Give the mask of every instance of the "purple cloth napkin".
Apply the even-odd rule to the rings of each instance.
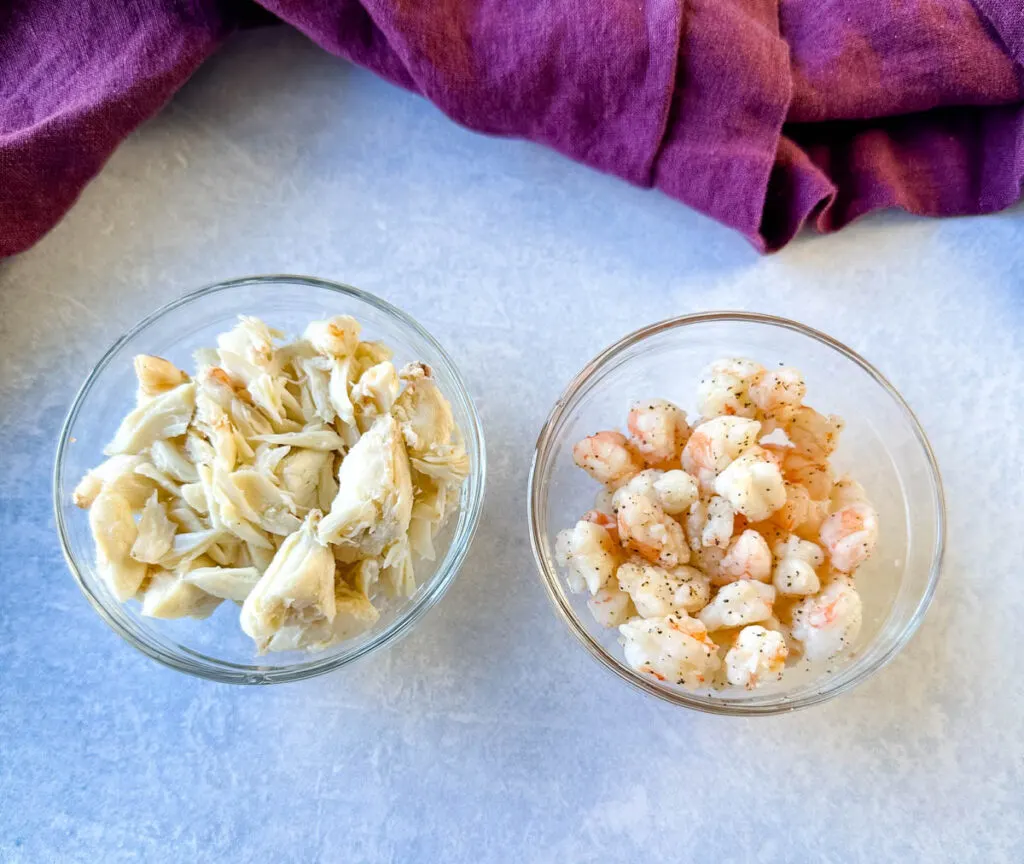
[[[991,212],[1017,201],[1024,172],[1024,10],[1018,0],[592,0],[264,0],[262,5],[327,49],[431,100],[456,121],[483,133],[524,137],[639,185],[653,186],[741,232],[763,251],[778,249],[806,223],[820,231],[836,230],[863,213],[889,206],[934,216]],[[0,11],[0,257],[28,248],[59,220],[125,135],[158,109],[247,14],[244,4],[222,0],[11,0]]]

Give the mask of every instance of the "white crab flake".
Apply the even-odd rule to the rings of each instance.
[[[225,599],[242,605],[239,622],[261,651],[320,650],[371,628],[380,617],[374,602],[382,585],[390,597],[410,596],[415,590],[415,559],[433,560],[436,534],[457,509],[470,462],[450,406],[425,363],[413,363],[396,372],[386,345],[360,340],[360,323],[347,315],[310,323],[299,341],[282,343],[283,334],[256,318],[241,316],[235,327],[218,337],[216,347],[196,350],[194,377],[163,358],[140,354],[134,362],[138,385],[135,404],[104,451],[111,457],[83,478],[72,494],[75,505],[87,510],[96,548],[96,570],[119,601],[138,599],[144,616],[205,618]],[[600,597],[609,627],[634,612],[628,594],[618,590],[620,597]]]

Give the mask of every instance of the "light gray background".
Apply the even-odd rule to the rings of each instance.
[[[637,190],[529,144],[483,138],[456,127],[427,103],[344,64],[283,29],[236,37],[160,115],[127,140],[63,223],[36,247],[0,268],[0,862],[284,862],[851,861],[1020,861],[1024,839],[1024,571],[1021,566],[1024,226],[1021,210],[974,220],[927,221],[891,214],[866,220],[834,237],[805,237],[774,258],[758,258],[740,238],[659,194]],[[488,435],[490,472],[483,525],[463,572],[444,601],[399,645],[349,670],[297,685],[246,689],[211,684],[164,669],[118,640],[81,597],[60,556],[51,517],[50,470],[59,425],[78,384],[109,342],[154,307],[200,284],[245,273],[304,272],[351,282],[404,307],[441,339],[467,375]],[[943,580],[921,631],[893,664],[848,696],[796,715],[743,721],[700,715],[643,698],[603,670],[578,647],[548,606],[531,558],[525,526],[525,481],[535,435],[563,384],[599,349],[636,327],[677,313],[738,307],[793,316],[854,346],[885,372],[917,411],[936,448],[947,488],[950,532]]]

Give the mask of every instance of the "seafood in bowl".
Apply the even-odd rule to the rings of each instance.
[[[469,458],[450,406],[425,363],[412,362],[396,370],[386,344],[362,340],[359,322],[347,315],[309,323],[300,339],[284,343],[282,334],[255,318],[241,315],[236,326],[217,338],[217,347],[195,351],[196,372],[191,376],[160,356],[136,356],[137,402],[105,449],[106,461],[86,474],[74,491],[75,504],[88,510],[98,572],[118,602],[139,601],[143,615],[155,618],[208,617],[224,600],[240,604],[239,625],[260,651],[324,650],[367,630],[378,620],[377,595],[408,597],[416,590],[416,559],[434,560],[434,538],[458,506],[460,489],[469,471]]]
[[[702,373],[697,388],[698,417],[692,423],[683,409],[661,398],[633,403],[626,419],[627,434],[607,429],[575,443],[572,460],[602,486],[590,511],[557,536],[555,552],[571,591],[589,593],[588,608],[602,626],[617,629],[626,664],[641,674],[690,689],[754,688],[781,677],[799,656],[811,662],[829,661],[846,651],[856,638],[864,615],[856,583],[857,568],[872,554],[878,539],[879,519],[863,488],[850,476],[835,477],[831,461],[844,426],[840,417],[820,414],[804,402],[807,389],[800,371],[789,367],[768,369],[749,359],[733,358],[713,362]]]

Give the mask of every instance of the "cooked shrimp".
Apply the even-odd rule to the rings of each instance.
[[[715,491],[728,500],[734,509],[753,522],[765,520],[786,503],[786,490],[780,469],[774,462],[767,458],[763,449],[757,446],[748,449],[719,474],[714,485]]]
[[[622,490],[616,497],[615,505],[620,543],[652,562],[671,568],[686,563],[689,559],[689,550],[682,527],[672,517],[668,516],[658,503],[650,497]]]
[[[690,506],[684,521],[685,532],[688,543],[692,551],[696,552],[703,548],[702,536],[704,527],[707,520],[707,503],[699,499]]]
[[[606,530],[616,545],[620,544],[616,517],[611,514],[595,509],[589,511],[583,515],[582,519],[600,526]]]
[[[835,512],[851,504],[868,503],[867,495],[862,485],[848,475],[844,476],[837,480],[831,490],[830,497],[830,510]]]
[[[574,463],[585,470],[596,480],[611,488],[617,488],[644,468],[641,459],[630,449],[627,439],[620,433],[612,431],[602,431],[586,438],[576,444],[573,449]]]
[[[667,471],[654,481],[654,488],[659,501],[666,512],[671,515],[676,516],[687,511],[694,501],[698,499],[699,493],[697,481],[685,471],[676,469]]]
[[[785,422],[784,431],[798,453],[819,461],[823,461],[834,452],[838,445],[840,433],[845,425],[842,419],[834,415],[823,415],[808,406],[800,406],[794,410]]]
[[[751,579],[763,582],[770,582],[772,574],[772,554],[765,539],[756,531],[747,529],[732,541],[721,563],[719,573],[715,580],[715,584],[725,584],[743,579]]]
[[[846,506],[832,514],[823,522],[820,532],[821,540],[829,554],[832,566],[841,572],[849,573],[856,569],[874,550],[878,537],[878,528],[877,515],[873,507],[866,503],[854,503]]]
[[[668,514],[676,516],[686,511],[700,495],[696,481],[684,471],[677,469],[666,471],[647,469],[634,476],[625,487],[631,492],[648,496],[657,501]]]
[[[770,630],[758,625],[743,628],[737,636],[732,648],[728,651],[725,657],[726,678],[730,684],[753,689],[768,676],[774,676],[780,678],[789,652],[783,634],[775,630]]]
[[[860,631],[863,616],[861,598],[851,582],[844,578],[837,578],[816,595],[806,599],[792,611],[792,636],[801,643],[805,656],[812,661],[829,659],[852,645]]]
[[[705,521],[701,531],[701,546],[712,547],[727,548],[733,533],[735,512],[727,499],[719,496],[713,496],[707,504]]]
[[[585,586],[593,596],[611,579],[619,562],[619,551],[606,529],[594,523],[580,520],[574,528],[561,531],[556,539],[556,557],[560,564],[568,569],[568,581],[571,590],[579,594]]]
[[[702,417],[709,418],[724,416],[754,417],[758,408],[750,396],[749,387],[764,375],[765,369],[759,364],[740,357],[715,361],[702,371],[698,389],[698,409]]]
[[[628,414],[627,425],[634,448],[649,466],[670,467],[678,464],[679,453],[690,433],[685,412],[672,403],[661,399],[654,399],[634,403]]]
[[[815,569],[824,563],[825,556],[821,548],[813,543],[792,535],[782,542],[777,543],[772,547],[777,561],[772,576],[773,585],[780,594],[786,596],[803,596],[815,594],[820,590],[820,581]]]
[[[782,472],[785,479],[791,483],[805,488],[813,501],[823,501],[828,499],[833,487],[833,476],[831,468],[826,459],[814,459],[798,452],[794,448],[789,448],[783,457],[782,466]]]
[[[703,490],[710,492],[719,473],[749,448],[756,444],[761,426],[758,421],[737,417],[722,416],[702,423],[694,429],[682,452],[681,463],[684,470],[696,479]]]
[[[787,481],[784,485],[786,498],[782,507],[770,516],[770,520],[786,531],[793,531],[808,522],[815,522],[818,527],[825,515],[824,508],[817,502],[813,501],[807,489],[802,486]]]
[[[629,594],[622,589],[616,579],[612,578],[595,594],[587,600],[587,605],[594,619],[602,626],[608,628],[617,627],[627,621],[635,611]]]
[[[742,580],[726,585],[719,589],[714,599],[698,613],[697,618],[711,631],[742,626],[763,621],[772,616],[772,605],[775,599],[775,589],[770,585],[754,580]]]
[[[646,618],[693,612],[705,606],[710,597],[710,580],[697,569],[685,565],[669,570],[641,560],[627,561],[618,568],[616,575],[619,586],[629,594],[639,614]]]
[[[806,386],[802,374],[793,367],[781,367],[759,376],[749,384],[748,392],[751,400],[761,412],[773,412],[785,407],[799,406],[806,394]]]
[[[700,622],[687,616],[671,615],[652,619],[634,618],[619,627],[626,661],[633,669],[652,676],[658,680],[681,685],[689,689],[696,689],[707,684],[720,666],[716,644],[709,638],[707,630]]]
[[[702,547],[691,553],[691,565],[702,572],[711,580],[716,580],[720,578],[721,565],[726,553],[725,548],[714,546]]]

